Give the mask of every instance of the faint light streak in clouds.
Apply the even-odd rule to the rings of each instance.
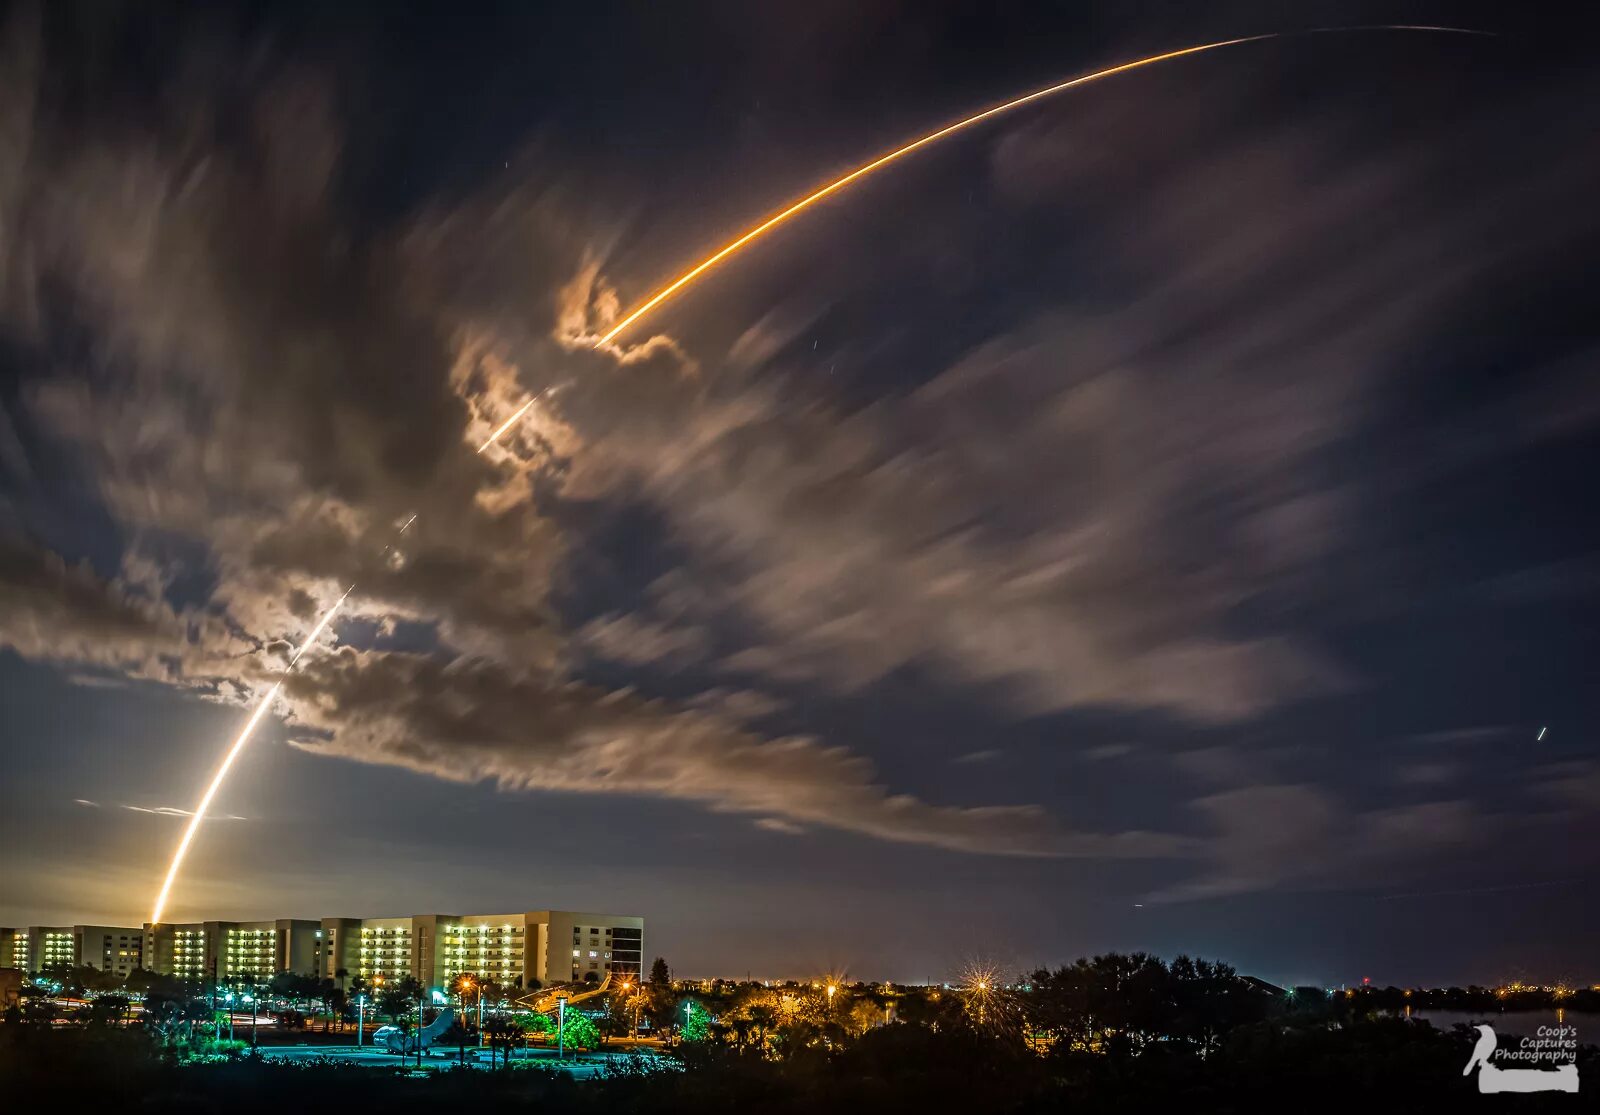
[[[498,428],[488,438],[478,449],[476,453],[481,454],[490,447],[520,419],[534,404],[537,400],[537,395],[525,403],[515,412]]]
[[[1473,29],[1417,25],[1378,25],[1267,33],[1191,46],[1124,63],[1042,88],[965,118],[905,144],[828,183],[737,237],[657,292],[612,327],[593,344],[594,349],[606,345],[652,309],[761,236],[811,206],[881,168],[956,133],[1039,100],[1091,82],[1182,57],[1232,46],[1301,35],[1364,32],[1415,32],[1489,35],[1493,33]]]
[[[191,811],[172,806],[165,806],[149,807],[130,804],[124,804],[121,808],[129,811],[167,817],[192,817],[196,815]],[[242,821],[247,819],[235,814],[211,814],[206,819],[214,820],[223,820]]]

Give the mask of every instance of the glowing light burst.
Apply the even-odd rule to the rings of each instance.
[[[284,679],[307,650],[313,645],[356,586],[352,584],[318,621],[308,637],[291,658],[279,678],[256,705],[243,728],[225,755],[212,780],[193,813],[173,856],[150,917],[152,925],[159,924],[172,887],[202,821],[231,768],[248,743],[282,687]],[[476,451],[480,455],[494,444],[525,415],[544,393],[540,392],[532,397],[508,418]],[[401,536],[419,517],[413,513],[396,533]],[[384,548],[386,554],[392,545]]]
[[[1415,32],[1488,35],[1492,33],[1469,29],[1418,25],[1383,25],[1316,29],[1267,33],[1191,46],[1116,65],[1039,89],[972,115],[898,147],[824,185],[735,238],[657,292],[613,326],[592,345],[595,349],[607,344],[651,310],[766,233],[824,199],[872,173],[911,154],[962,131],[1045,98],[1091,82],[1188,56],[1238,45],[1313,34],[1368,32]]]
[[[305,652],[313,645],[354,588],[353,584],[320,618],[305,641],[291,658],[280,677],[260,700],[219,766],[209,786],[197,805],[175,852],[151,916],[152,925],[159,924],[172,886],[196,834],[227,774],[249,741],[266,712],[282,688],[283,680]]]
[[[1014,1023],[1016,1014],[1014,997],[1005,985],[999,967],[985,962],[971,962],[963,970],[959,978],[958,991],[967,1017],[977,1029],[1006,1030]]]

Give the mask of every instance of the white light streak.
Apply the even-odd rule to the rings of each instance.
[[[283,679],[318,638],[353,589],[353,584],[321,617],[305,641],[292,657],[279,679],[260,700],[227,753],[192,815],[176,850],[155,904],[151,918],[152,924],[159,924],[171,889],[192,842],[228,772],[244,749],[282,687]]]
[[[480,454],[497,442],[499,438],[511,428],[533,405],[537,400],[539,396],[536,395],[525,403],[493,433],[489,437],[476,451]]]

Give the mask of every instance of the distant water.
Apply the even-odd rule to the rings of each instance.
[[[1498,1036],[1533,1036],[1540,1026],[1570,1025],[1576,1028],[1578,1041],[1585,1045],[1600,1045],[1600,1012],[1547,1009],[1540,1010],[1468,1012],[1424,1009],[1413,1012],[1408,1009],[1405,1013],[1410,1017],[1427,1021],[1436,1029],[1448,1031],[1457,1024],[1487,1023],[1494,1028]]]

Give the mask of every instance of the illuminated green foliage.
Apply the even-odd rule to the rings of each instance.
[[[692,1000],[687,1000],[679,1010],[679,1014],[684,1017],[680,1032],[683,1040],[693,1042],[704,1042],[709,1035],[711,1016],[700,1004]]]

